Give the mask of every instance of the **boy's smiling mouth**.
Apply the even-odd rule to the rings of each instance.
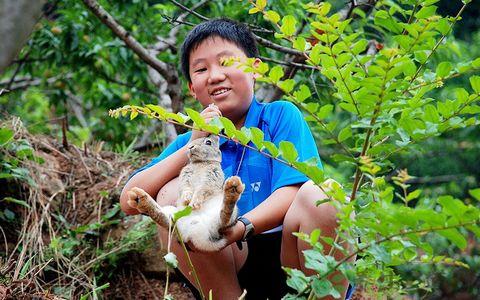
[[[214,89],[210,92],[210,96],[214,97],[223,95],[230,91],[232,89],[230,88],[223,87],[219,87]]]

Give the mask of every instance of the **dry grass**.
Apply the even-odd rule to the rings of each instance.
[[[34,150],[34,155],[42,158],[44,162],[40,164],[37,160],[21,159],[21,166],[29,171],[30,182],[22,181],[8,181],[8,188],[0,193],[0,200],[7,196],[23,200],[28,207],[0,202],[0,210],[6,205],[15,213],[15,220],[7,222],[0,218],[0,299],[34,298],[39,299],[59,299],[55,294],[70,299],[75,299],[88,294],[91,299],[97,299],[95,291],[101,284],[96,281],[100,272],[110,273],[117,269],[108,259],[117,254],[123,254],[136,247],[134,238],[126,238],[125,232],[121,230],[123,225],[114,205],[118,202],[119,193],[127,177],[133,170],[130,162],[126,161],[119,155],[98,148],[85,150],[71,145],[67,149],[50,137],[32,135],[27,132],[18,118],[13,118],[0,125],[10,127],[15,133],[14,141],[27,141]],[[15,152],[1,147],[3,157],[12,157]],[[109,219],[102,217],[109,212],[116,216]],[[121,269],[122,262],[114,261]],[[87,226],[86,230],[77,230],[82,226]],[[79,243],[69,246],[67,242]],[[4,184],[5,180],[0,179],[0,184]],[[133,276],[142,280],[143,276]],[[148,287],[149,281],[143,277]],[[117,277],[114,282],[122,282]],[[128,266],[126,269],[136,270]]]

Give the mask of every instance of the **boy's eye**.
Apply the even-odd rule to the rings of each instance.
[[[195,70],[195,72],[201,72],[206,71],[206,68],[202,68]]]
[[[211,145],[211,141],[210,140],[206,140],[205,143],[207,145]]]

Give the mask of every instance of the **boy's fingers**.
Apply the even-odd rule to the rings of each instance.
[[[214,119],[215,117],[219,117],[218,113],[214,112],[207,112],[209,113],[202,114],[202,118],[203,117],[205,121]]]
[[[217,106],[213,104],[212,106],[212,104],[208,106],[201,112],[203,113],[212,112],[216,112],[220,117],[222,114],[221,112]]]

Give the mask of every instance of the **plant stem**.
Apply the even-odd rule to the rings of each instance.
[[[190,257],[188,251],[182,238],[178,230],[175,227],[175,231],[177,235],[181,245],[186,255],[187,259],[187,261],[194,277],[199,291],[202,299],[204,300],[206,299],[201,286],[200,281],[197,274]]]
[[[409,85],[406,90],[408,90],[413,82],[417,77],[419,74],[421,70],[426,64],[430,58],[435,52],[444,39],[451,31],[453,27],[458,20],[461,15],[466,7],[468,3],[464,3],[464,4],[459,11],[455,17],[454,21],[450,24],[448,31],[444,34],[442,36],[438,42],[436,44],[426,59],[424,63],[421,64],[414,75],[410,81]]]
[[[168,294],[169,278],[170,272],[168,264],[166,264],[166,280],[164,292],[164,299],[166,298]],[[167,253],[170,253],[171,251],[171,247],[172,231],[172,226],[171,222],[169,222],[168,235],[167,249]]]

